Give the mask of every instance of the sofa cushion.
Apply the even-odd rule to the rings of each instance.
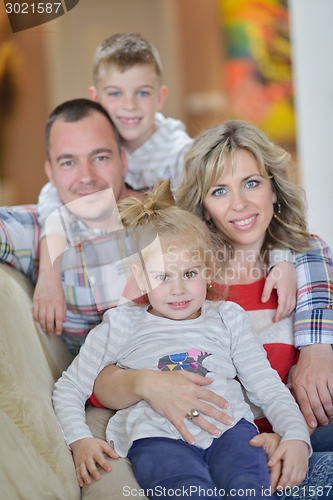
[[[60,354],[62,352],[61,339],[55,337],[50,343],[46,333],[38,330],[33,320],[31,311],[32,307],[32,289],[21,274],[7,266],[0,265],[0,407],[23,434],[58,477],[65,488],[70,499],[79,499],[80,491],[77,483],[71,454],[65,443],[53,410],[51,398],[55,379],[59,375],[56,360],[56,346]],[[6,453],[1,446],[1,454],[6,458]],[[63,359],[59,363],[67,364]],[[34,467],[38,468],[39,464],[35,463]],[[5,432],[1,425],[1,433]]]
[[[1,498],[13,500],[69,500],[69,497],[63,485],[57,476],[24,435],[5,413],[0,408],[0,447],[1,451],[0,458],[0,468]]]

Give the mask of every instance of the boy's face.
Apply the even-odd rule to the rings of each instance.
[[[90,86],[89,93],[90,99],[98,102],[106,109],[118,130],[121,136],[123,145],[130,153],[142,145],[153,134],[156,129],[155,120],[155,112],[161,110],[167,95],[167,87],[161,86],[153,65],[149,64],[137,65],[122,72],[114,67],[105,72],[101,72],[97,88]]]

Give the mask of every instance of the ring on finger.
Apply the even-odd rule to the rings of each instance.
[[[191,421],[198,417],[200,414],[199,410],[193,409],[191,411],[187,413],[186,418]]]

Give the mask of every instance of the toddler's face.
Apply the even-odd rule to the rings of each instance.
[[[150,285],[151,291],[148,291],[148,296],[151,306],[150,313],[167,318],[177,320],[187,320],[197,318],[200,314],[200,309],[206,297],[207,289],[207,282],[211,280],[211,270],[207,268],[201,258],[193,252],[173,246],[165,253],[163,253],[163,263],[160,255],[156,253],[150,256],[146,264],[146,270]]]
[[[154,66],[150,64],[136,65],[122,72],[115,68],[110,68],[107,72],[101,72],[97,88],[96,100],[106,109],[118,130],[122,138],[122,142],[124,146],[130,153],[139,147],[153,134],[156,129],[154,117],[156,112],[162,109],[167,94],[167,90],[165,86],[160,86],[159,79],[155,72]]]

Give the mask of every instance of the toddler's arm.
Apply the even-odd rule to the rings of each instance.
[[[289,316],[295,308],[296,302],[296,272],[294,263],[295,261],[294,253],[290,250],[286,249],[272,249],[270,253],[269,273],[266,280],[262,296],[262,302],[266,302],[268,301],[273,289],[277,289],[278,301],[278,306],[277,311],[273,319],[274,323]]]
[[[70,446],[72,450],[75,467],[76,476],[80,487],[84,487],[84,483],[88,485],[91,483],[90,473],[95,480],[99,480],[101,476],[96,467],[96,463],[100,465],[105,471],[109,472],[111,471],[111,467],[104,457],[104,453],[115,459],[120,458],[114,450],[107,442],[100,439],[87,437],[73,442]]]

